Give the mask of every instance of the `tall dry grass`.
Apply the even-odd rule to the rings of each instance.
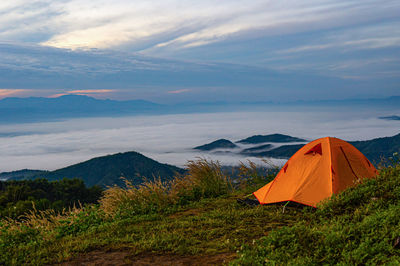
[[[165,207],[177,204],[182,204],[205,197],[214,197],[228,193],[234,189],[230,179],[221,169],[219,162],[209,161],[201,158],[197,160],[188,161],[187,166],[187,173],[183,175],[177,175],[171,180],[167,182],[163,182],[160,178],[152,180],[147,180],[142,184],[138,186],[134,186],[129,180],[124,179],[126,187],[122,188],[117,186],[110,187],[104,192],[103,196],[100,200],[100,208],[108,215],[114,216],[117,215],[148,213],[154,211],[162,211]]]
[[[61,211],[56,211],[52,209],[42,210],[37,211],[34,205],[32,210],[17,219],[5,218],[0,221],[0,229],[7,229],[8,232],[15,231],[20,231],[25,228],[29,228],[36,229],[39,231],[45,231],[50,232],[55,228],[60,226],[67,221],[69,221],[71,225],[75,221],[77,216],[83,212],[84,208],[79,202],[78,206],[74,205],[70,208]]]
[[[101,208],[105,214],[113,216],[120,213],[129,213],[133,214],[149,212],[156,209],[160,209],[170,204],[175,204],[174,199],[170,196],[169,185],[167,182],[162,182],[160,178],[153,180],[147,180],[142,184],[138,186],[134,186],[131,181],[123,178],[125,185],[125,189],[117,186],[110,187],[104,191],[103,195],[99,202]]]
[[[238,172],[238,185],[241,190],[249,189],[254,190],[254,186],[264,185],[272,180],[280,170],[280,167],[274,164],[271,160],[265,159],[260,159],[264,165],[258,165],[250,160],[247,161],[247,164],[243,162],[240,162]]]
[[[192,160],[187,163],[188,174],[185,176],[192,184],[191,188],[199,191],[202,196],[207,197],[213,197],[229,193],[233,188],[232,183],[229,177],[222,171],[220,163],[217,161],[209,161],[201,158],[195,161]]]

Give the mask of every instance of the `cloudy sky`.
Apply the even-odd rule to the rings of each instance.
[[[287,97],[293,100],[313,97],[317,99],[331,98],[382,97],[399,94],[400,76],[400,2],[396,0],[371,1],[367,0],[309,0],[305,1],[291,0],[273,1],[263,0],[243,1],[141,0],[95,0],[89,1],[67,0],[6,0],[0,2],[0,98],[11,96],[50,96],[78,91],[94,96],[121,99],[141,98],[160,102],[192,100],[274,100]]]

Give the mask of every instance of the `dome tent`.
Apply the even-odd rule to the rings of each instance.
[[[352,145],[340,139],[331,137],[325,137],[313,141],[304,146],[293,155],[282,168],[273,181],[253,193],[257,199],[261,204],[265,204],[290,201],[316,207],[318,203],[334,194],[354,185],[361,180],[365,178],[374,178],[377,174],[377,170],[363,154]]]

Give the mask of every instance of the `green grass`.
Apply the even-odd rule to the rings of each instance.
[[[310,265],[333,264],[349,265],[380,264],[400,265],[400,248],[394,246],[396,239],[400,237],[400,166],[398,163],[381,170],[380,177],[365,182],[354,188],[349,189],[325,202],[315,212],[305,211],[301,220],[292,225],[273,230],[266,236],[261,238],[253,244],[246,244],[242,246],[239,258],[232,264],[243,265]]]
[[[209,188],[210,193],[200,188],[199,176],[190,178],[191,182],[184,182],[185,188],[189,188],[190,194],[171,193],[159,186],[149,185],[140,192],[154,200],[154,193],[162,193],[163,197],[172,197],[169,205],[129,214],[126,210],[121,212],[116,201],[106,208],[96,205],[79,208],[63,213],[46,212],[29,214],[24,221],[0,220],[0,264],[18,265],[28,263],[39,265],[55,263],[79,256],[93,250],[128,250],[132,255],[149,253],[164,254],[199,255],[226,253],[237,253],[237,259],[231,263],[237,265],[283,265],[358,264],[400,264],[400,250],[393,245],[396,238],[400,236],[400,164],[383,169],[379,178],[364,183],[355,188],[347,190],[321,205],[319,209],[286,207],[284,213],[281,206],[276,205],[251,207],[239,205],[236,201],[265,183],[267,178],[253,177],[258,182],[250,182],[236,190],[232,190],[227,178],[219,172],[217,165],[209,164],[206,171],[196,170],[199,175],[206,175],[214,181],[217,187]],[[142,204],[135,201],[125,201],[127,196],[123,193],[123,203]],[[178,197],[185,197],[186,201],[181,201]],[[171,184],[164,184],[171,190]],[[143,210],[133,207],[129,210]]]
[[[235,252],[244,244],[258,239],[274,227],[292,224],[299,219],[301,211],[293,209],[283,214],[281,207],[275,206],[250,208],[242,206],[236,203],[235,195],[211,199],[204,199],[184,207],[169,209],[162,213],[154,213],[114,219],[100,214],[97,208],[83,210],[77,216],[69,217],[60,220],[58,225],[50,228],[33,228],[29,226],[21,226],[16,230],[2,230],[0,239],[1,261],[10,264],[20,264],[28,262],[35,264],[43,264],[56,262],[76,256],[80,253],[98,249],[131,249],[133,255],[147,252],[183,254],[212,254],[226,252]]]

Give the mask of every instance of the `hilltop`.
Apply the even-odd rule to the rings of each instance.
[[[166,261],[175,264],[194,263],[218,265],[229,262],[233,265],[301,265],[338,264],[349,265],[388,264],[397,265],[400,261],[400,168],[400,163],[380,169],[380,177],[368,180],[335,196],[319,205],[317,209],[292,205],[265,205],[249,206],[238,203],[237,199],[242,198],[271,180],[272,176],[260,176],[247,167],[242,169],[247,180],[233,188],[217,164],[199,160],[189,165],[189,172],[184,178],[173,181],[170,186],[157,182],[148,183],[140,188],[115,188],[107,190],[99,204],[78,208],[60,215],[38,213],[27,217],[23,223],[11,220],[0,220],[0,264],[53,264],[62,262],[66,265],[88,263],[98,264],[149,263],[158,264]]]
[[[136,152],[126,152],[94,158],[84,162],[76,164],[60,169],[53,171],[43,172],[25,177],[27,176],[13,177],[14,180],[26,179],[45,178],[51,181],[56,180],[60,180],[64,178],[77,178],[82,179],[87,186],[91,186],[98,185],[103,187],[115,185],[125,185],[121,177],[131,180],[133,184],[138,185],[142,183],[145,178],[151,179],[160,177],[164,180],[170,179],[177,173],[183,173],[184,170],[175,166],[160,163],[141,154]]]
[[[193,149],[205,151],[212,151],[218,149],[228,149],[239,148],[245,146],[243,150],[239,151],[235,151],[242,155],[259,156],[263,156],[263,152],[274,149],[276,145],[272,145],[271,143],[278,144],[284,143],[299,142],[305,142],[307,140],[282,134],[270,134],[268,135],[254,135],[250,137],[237,141],[234,143],[227,139],[219,139],[210,143],[195,147]],[[263,145],[257,145],[261,143]],[[236,144],[243,144],[239,145]]]
[[[237,143],[252,144],[256,144],[270,142],[278,143],[283,142],[281,143],[294,142],[304,142],[307,140],[299,138],[281,134],[271,134],[269,135],[256,135],[237,141]]]
[[[226,139],[220,139],[218,140],[217,140],[207,144],[195,147],[194,149],[200,150],[207,151],[224,148],[225,149],[230,149],[238,147],[232,142]]]

